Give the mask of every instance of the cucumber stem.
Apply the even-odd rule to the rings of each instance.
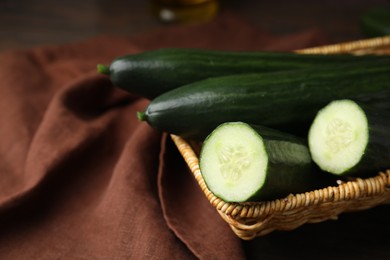
[[[147,117],[145,113],[146,112],[139,112],[141,111],[137,112],[137,117],[139,121],[146,121]]]
[[[98,64],[97,67],[97,71],[102,74],[109,75],[110,75],[110,70],[109,66],[107,66],[102,64]]]

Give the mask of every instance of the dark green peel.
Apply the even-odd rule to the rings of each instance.
[[[212,78],[187,85],[168,92],[154,99],[148,106],[142,119],[147,121],[152,127],[187,138],[203,140],[215,127],[224,122],[241,121],[251,124],[262,125],[294,133],[307,133],[308,129],[318,110],[331,101],[337,99],[350,98],[390,110],[390,58],[385,62],[374,62],[342,66],[330,68],[307,69],[291,72],[280,72],[261,74],[235,75],[231,76]]]
[[[181,86],[208,78],[213,77],[217,77],[235,74],[261,73],[318,67],[331,66],[339,64],[352,63],[363,61],[382,59],[382,57],[374,56],[354,56],[349,54],[321,55],[316,55],[312,54],[308,55],[282,52],[237,52],[219,51],[196,49],[160,49],[132,55],[128,55],[116,58],[109,66],[102,65],[98,65],[98,72],[109,75],[113,84],[127,91],[147,98],[152,99],[166,92]]]

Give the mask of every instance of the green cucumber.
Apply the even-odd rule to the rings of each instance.
[[[390,35],[390,8],[378,7],[370,10],[362,16],[360,23],[360,26],[362,31],[366,36],[371,37],[378,37],[388,35]]]
[[[390,110],[390,58],[384,62],[365,62],[361,64],[338,66],[327,68],[303,69],[296,71],[290,71],[261,74],[235,75],[208,79],[178,88],[161,95],[152,101],[144,112],[138,112],[138,118],[148,122],[152,127],[187,138],[201,140],[205,137],[216,127],[223,122],[238,121],[270,127],[295,134],[302,133],[306,134],[318,110],[331,101],[337,99],[352,98],[386,108]]]
[[[337,175],[344,176],[363,177],[375,175],[381,170],[390,169],[390,111],[381,110],[357,103],[351,100],[337,100],[332,102],[319,111],[310,129],[308,138],[310,151],[313,159],[322,170]]]
[[[214,195],[227,202],[237,202],[271,200],[284,197],[291,193],[299,193],[311,190],[318,185],[319,173],[314,170],[308,147],[302,139],[271,129],[259,126],[252,126],[242,122],[229,122],[220,125],[206,138],[202,146],[199,163],[202,176],[208,188]]]
[[[333,55],[308,55],[291,53],[261,52],[239,52],[217,51],[197,49],[159,49],[161,50],[148,51],[138,54],[119,57],[111,62],[110,66],[98,65],[98,71],[104,74],[108,74],[113,84],[129,92],[137,94],[147,98],[152,99],[170,90],[186,84],[212,77],[234,74],[268,72],[272,71],[287,70],[317,66],[330,65],[342,63],[376,59],[380,59],[382,57],[372,56],[355,56],[347,54]]]

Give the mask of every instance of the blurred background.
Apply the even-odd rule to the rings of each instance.
[[[176,5],[172,5],[173,0],[139,0],[135,1],[127,0],[69,0],[65,1],[55,0],[0,0],[0,50],[12,48],[25,48],[43,44],[51,44],[68,43],[103,34],[129,36],[176,24],[183,24],[190,27],[194,24],[207,22],[224,12],[230,12],[273,34],[283,35],[309,29],[317,29],[321,31],[328,37],[330,42],[340,42],[365,38],[360,29],[359,20],[368,10],[380,6],[389,7],[390,2],[385,0],[350,0],[338,1],[334,0],[320,1],[301,0],[297,1],[277,0],[270,1],[250,0],[221,0],[217,1],[195,0],[198,4],[182,9]],[[188,2],[193,0],[183,0]]]

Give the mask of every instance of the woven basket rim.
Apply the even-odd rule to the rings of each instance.
[[[353,41],[329,45],[320,46],[316,47],[301,49],[294,51],[302,54],[328,54],[347,53],[351,53],[355,52],[356,54],[360,54],[359,51],[363,50],[367,50],[369,51],[373,49],[386,47],[390,45],[390,35],[388,36],[378,37]]]
[[[206,197],[215,208],[222,213],[235,217],[244,218],[256,218],[260,216],[264,216],[283,211],[296,209],[326,203],[332,203],[342,201],[351,200],[362,197],[369,197],[385,193],[390,187],[390,169],[383,172],[379,172],[377,176],[366,178],[357,178],[354,180],[344,182],[337,186],[331,186],[302,193],[295,194],[291,194],[286,197],[269,201],[257,202],[244,202],[240,203],[234,202],[226,202],[214,195],[207,187],[200,171],[198,158],[191,146],[186,140],[179,136],[171,135],[171,137],[190,169]]]

